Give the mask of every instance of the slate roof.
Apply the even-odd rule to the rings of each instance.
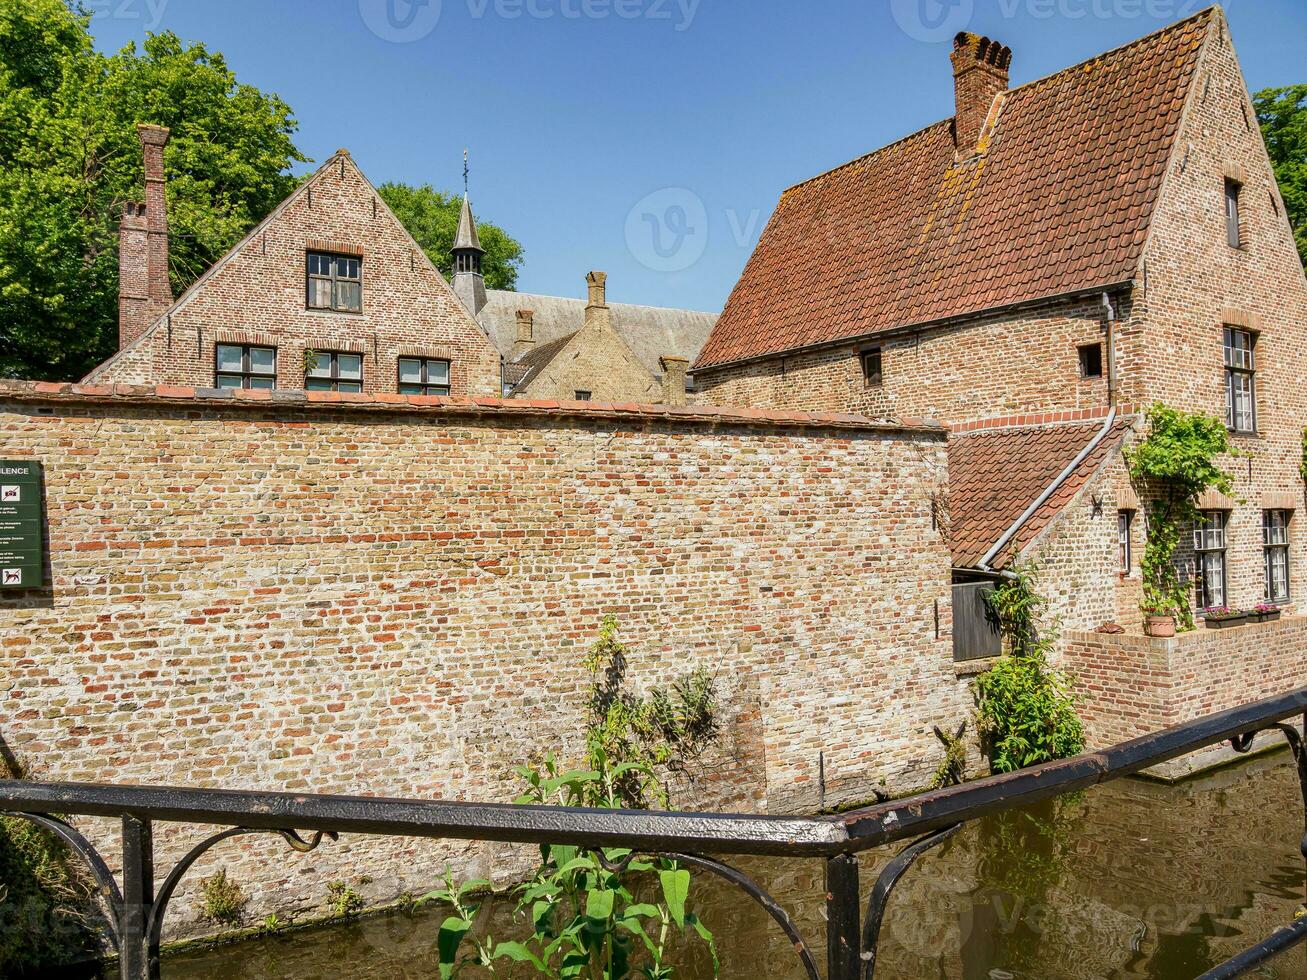
[[[544,344],[538,344],[524,354],[516,361],[506,363],[504,369],[504,380],[515,387],[525,386],[543,371],[548,364],[566,347],[578,331],[575,331]]]
[[[694,369],[747,359],[1133,280],[1204,37],[1216,14],[1214,9],[1084,63],[1007,92],[988,142],[979,156],[957,163],[951,118],[788,190],[783,196]]]
[[[643,366],[656,378],[663,376],[659,357],[679,355],[693,362],[717,320],[717,314],[619,303],[609,303],[613,325]],[[584,325],[586,300],[489,289],[486,305],[476,317],[501,353],[511,361],[517,335],[516,312],[528,308],[534,312],[533,331],[537,354],[541,347],[573,334]]]
[[[948,448],[949,486],[949,542],[955,567],[973,568],[1010,527],[1102,429],[1103,419],[1085,422],[983,429],[950,436]],[[1035,512],[992,565],[1002,568],[1013,554],[1013,545],[1018,552],[1032,542],[1076,495],[1122,443],[1133,421],[1128,417],[1117,419],[1108,435],[1076,469],[1058,491]]]

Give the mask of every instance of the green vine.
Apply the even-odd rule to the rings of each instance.
[[[1050,666],[1048,658],[1058,636],[1055,626],[1043,627],[1048,601],[1038,590],[1034,569],[1026,565],[1012,568],[1012,576],[986,596],[1009,652],[976,681],[975,692],[980,739],[994,773],[1002,773],[1078,754],[1086,743],[1083,725],[1076,712],[1077,700],[1070,677]]]
[[[1148,616],[1175,616],[1179,629],[1188,630],[1195,628],[1188,589],[1174,561],[1183,528],[1198,520],[1196,497],[1211,488],[1228,495],[1233,490],[1233,478],[1215,462],[1220,455],[1237,455],[1224,424],[1214,417],[1199,413],[1186,413],[1157,403],[1146,414],[1150,429],[1148,437],[1125,452],[1132,478],[1151,492],[1145,548],[1141,564],[1144,592],[1141,610]]]

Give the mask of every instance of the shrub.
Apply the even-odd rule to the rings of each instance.
[[[1078,754],[1084,747],[1084,729],[1075,709],[1077,703],[1070,678],[1048,664],[1048,653],[1057,638],[1055,628],[1041,628],[1048,601],[1039,593],[1033,571],[1025,566],[1012,569],[1013,578],[1004,581],[987,598],[1008,647],[1008,653],[976,680],[975,693],[981,746],[989,757],[992,772],[1002,773]]]
[[[201,880],[200,911],[202,919],[221,926],[236,927],[241,925],[248,900],[237,883],[229,878],[225,868],[212,875]]]
[[[354,918],[365,908],[365,901],[360,893],[344,881],[335,880],[328,883],[328,906],[334,915],[341,918]]]

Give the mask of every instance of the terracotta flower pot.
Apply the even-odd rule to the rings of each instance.
[[[1176,636],[1176,624],[1175,617],[1171,615],[1146,615],[1145,620],[1145,633],[1149,636],[1159,638],[1167,638]]]

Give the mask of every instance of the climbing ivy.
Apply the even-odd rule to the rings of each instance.
[[[1195,627],[1187,587],[1174,563],[1182,529],[1197,520],[1196,497],[1211,488],[1226,494],[1233,492],[1233,477],[1217,464],[1218,456],[1239,454],[1231,444],[1226,426],[1218,418],[1200,413],[1187,413],[1156,403],[1147,414],[1150,431],[1145,439],[1125,452],[1132,478],[1151,492],[1145,548],[1141,564],[1144,589],[1143,612],[1148,615],[1174,615],[1181,630]]]

